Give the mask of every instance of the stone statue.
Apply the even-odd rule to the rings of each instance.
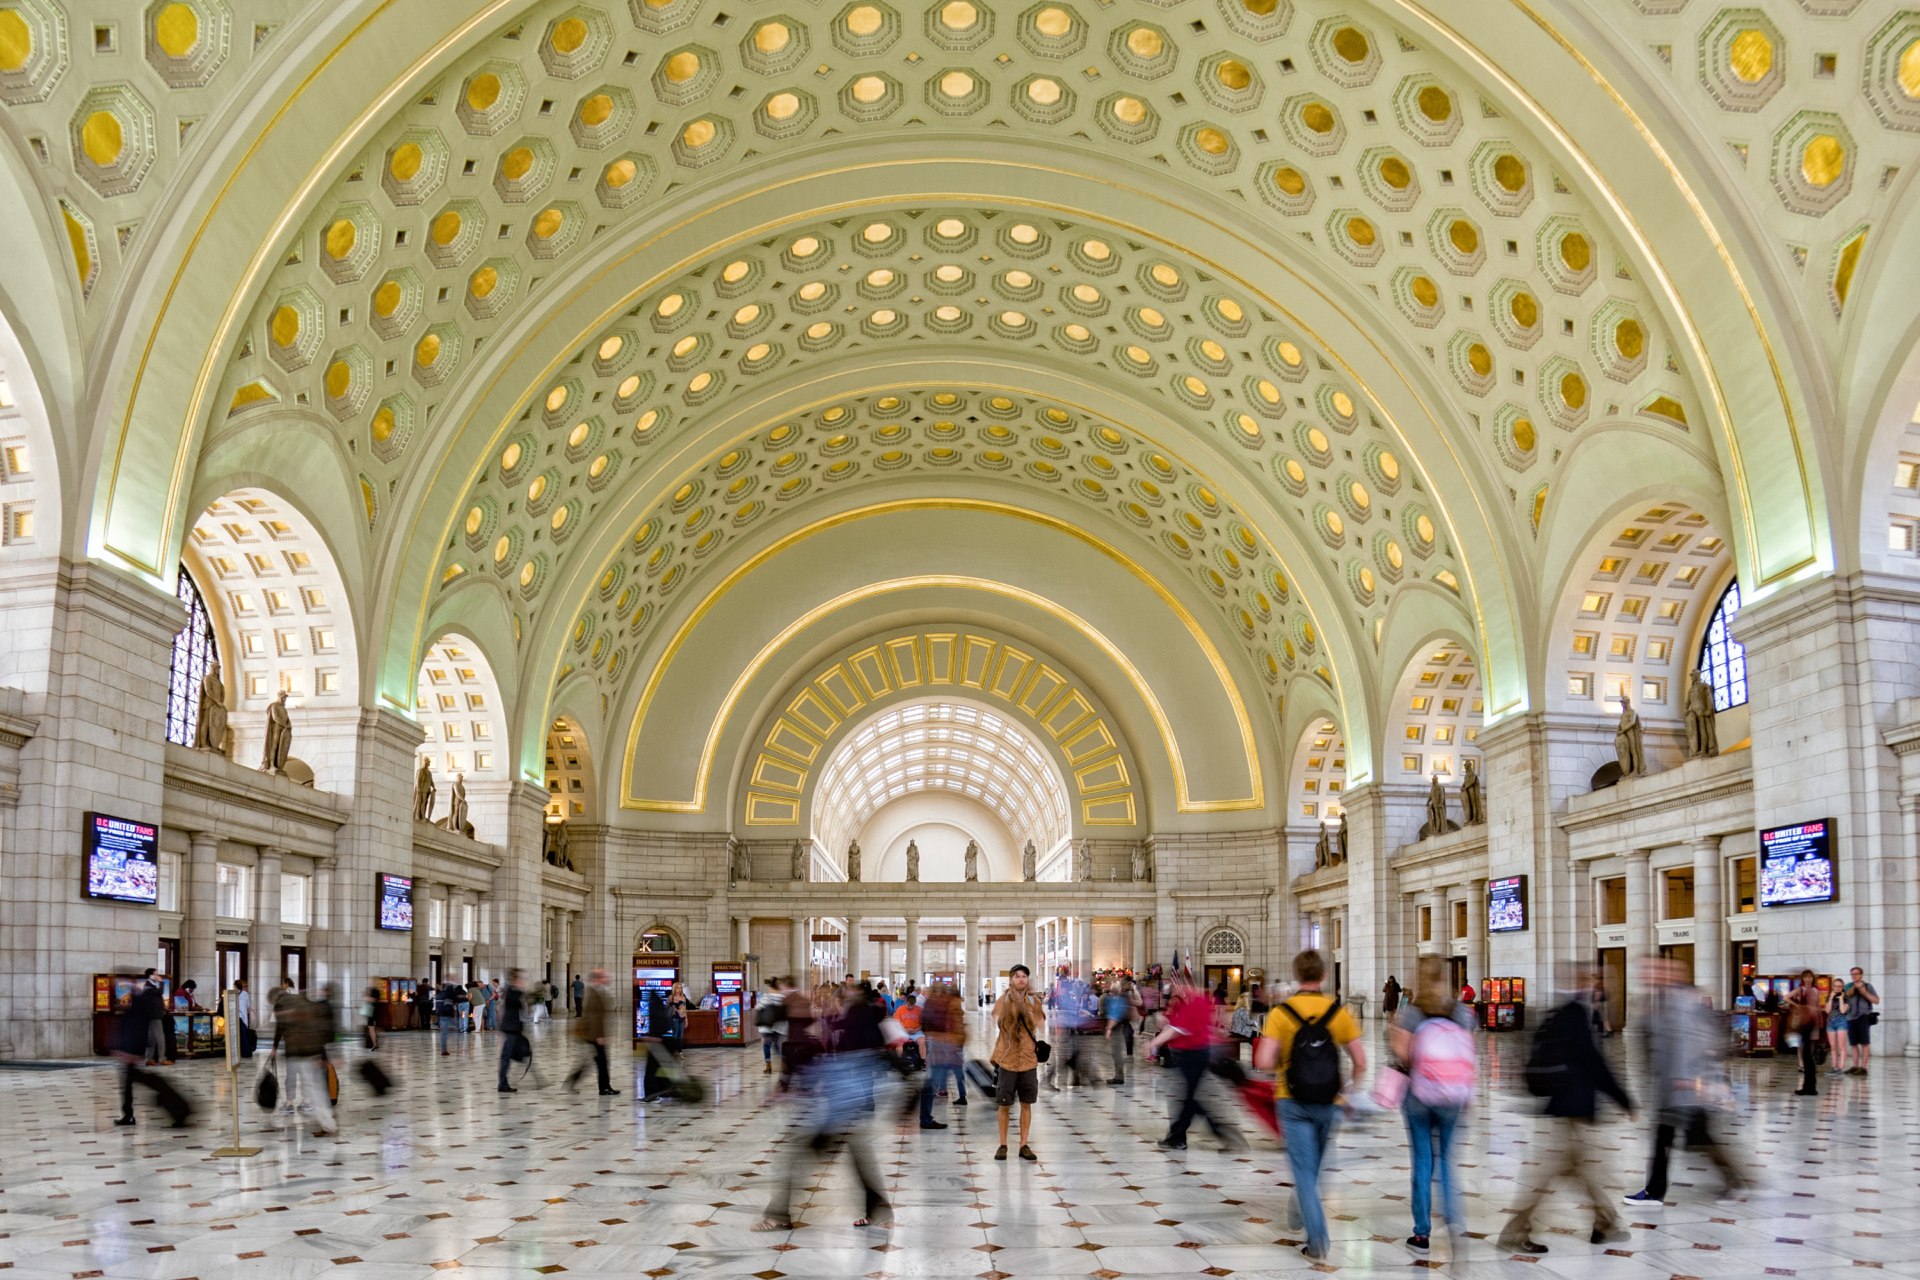
[[[432,775],[430,758],[422,755],[415,778],[413,797],[413,815],[416,821],[431,821],[431,815],[437,792],[437,788]]]
[[[1037,872],[1037,852],[1033,842],[1030,838],[1025,844],[1022,854],[1022,881],[1027,882],[1034,882]]]
[[[847,882],[859,882],[861,878],[861,853],[857,838],[850,843],[847,855]]]
[[[752,860],[747,848],[742,844],[736,844],[733,853],[732,878],[735,883],[746,883],[752,881]]]
[[[228,713],[225,701],[226,696],[218,661],[212,661],[200,685],[198,701],[198,719],[194,744],[196,748],[224,754],[228,725]]]
[[[1349,836],[1347,816],[1343,810],[1340,816],[1337,831],[1336,841],[1337,859],[1338,863],[1344,864],[1348,861],[1349,853]]]
[[[1331,846],[1331,829],[1324,822],[1320,824],[1319,832],[1314,851],[1316,871],[1331,866],[1334,862],[1334,852]]]
[[[1642,775],[1646,772],[1643,748],[1643,734],[1639,716],[1634,709],[1629,696],[1623,692],[1620,697],[1622,709],[1615,734],[1616,756],[1623,777]]]
[[[261,770],[283,775],[291,752],[292,731],[289,712],[286,704],[287,692],[282,689],[268,709],[265,743]]]
[[[1131,872],[1132,880],[1137,883],[1145,883],[1149,878],[1148,857],[1145,844],[1143,842],[1135,845],[1131,855]]]
[[[808,879],[809,861],[808,854],[804,842],[795,840],[790,855],[790,879],[797,882],[803,882]]]
[[[570,837],[568,823],[564,820],[545,822],[543,834],[545,861],[549,864],[569,870],[573,869],[569,854]]]
[[[1448,819],[1446,796],[1439,777],[1436,772],[1432,778],[1426,806],[1427,820],[1420,830],[1419,836],[1423,839],[1457,830],[1459,826]]]
[[[910,840],[906,850],[906,881],[915,882],[919,881],[920,861],[920,852],[916,841]]]
[[[1075,848],[1075,879],[1084,882],[1091,882],[1093,874],[1093,865],[1090,841],[1083,839]]]
[[[1715,700],[1711,686],[1701,679],[1698,670],[1689,672],[1685,698],[1685,719],[1687,739],[1687,754],[1689,759],[1710,758],[1718,755]]]
[[[473,836],[473,829],[468,819],[468,807],[463,773],[457,773],[449,793],[449,811],[444,823],[447,830],[459,835]]]
[[[980,850],[976,841],[970,839],[966,847],[964,855],[964,878],[968,883],[978,882],[978,858]]]
[[[1461,800],[1463,812],[1463,824],[1468,826],[1484,824],[1486,819],[1481,783],[1476,760],[1470,757],[1464,761],[1464,774],[1461,786]]]

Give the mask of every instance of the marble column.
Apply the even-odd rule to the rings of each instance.
[[[787,973],[794,984],[803,989],[811,985],[811,973],[808,961],[811,945],[809,921],[803,919],[790,919],[789,955]]]
[[[919,921],[916,917],[910,915],[905,917],[903,934],[905,955],[904,964],[906,983],[918,984],[921,980],[921,957]]]
[[[1654,953],[1655,929],[1650,864],[1651,849],[1642,848],[1631,851],[1626,857],[1627,983],[1630,991],[1641,983],[1646,960]],[[1626,1021],[1631,1022],[1633,1001],[1629,1000]]]
[[[255,874],[253,919],[250,946],[249,984],[254,997],[253,1025],[258,1029],[271,992],[279,980],[282,901],[282,853],[278,849],[263,847],[259,851]]]
[[[1706,992],[1715,1010],[1728,1007],[1731,982],[1728,970],[1730,945],[1726,937],[1725,910],[1725,868],[1718,836],[1709,836],[1694,843],[1694,982]]]
[[[1037,961],[1039,924],[1034,917],[1024,917],[1021,923],[1019,949],[1020,962],[1026,965],[1030,971],[1038,967]]]
[[[1132,920],[1132,938],[1130,966],[1137,973],[1142,972],[1148,967],[1147,948],[1147,918],[1143,916],[1135,916]]]
[[[199,1003],[211,1007],[219,994],[216,990],[214,925],[216,912],[218,835],[210,832],[193,832],[190,837],[190,851],[187,859],[183,900],[185,919],[182,933],[181,972],[172,976],[175,989],[186,979],[197,980]]]
[[[416,879],[414,885],[414,926],[411,936],[411,976],[418,980],[425,980],[428,976],[432,941],[429,932],[430,901],[436,886],[428,882]]]
[[[1075,938],[1073,961],[1077,975],[1083,979],[1090,979],[1094,969],[1093,960],[1093,941],[1094,937],[1093,918],[1083,914],[1075,919]]]
[[[858,981],[862,974],[862,921],[857,917],[848,916],[846,924],[845,938],[846,946],[846,970]],[[837,978],[841,975],[833,975]]]
[[[1467,943],[1466,960],[1469,982],[1479,987],[1487,975],[1486,939],[1487,909],[1487,879],[1475,878],[1469,882],[1468,891]]]
[[[1446,893],[1444,889],[1433,889],[1422,896],[1422,906],[1429,919],[1430,925],[1428,938],[1420,944],[1419,951],[1421,955],[1446,956],[1449,952],[1448,941],[1449,923],[1446,919]]]
[[[981,953],[979,921],[977,917],[967,916],[964,923],[964,950],[962,962],[954,967],[960,970],[960,991],[968,1006],[972,1008],[972,1000],[977,997],[984,968]]]

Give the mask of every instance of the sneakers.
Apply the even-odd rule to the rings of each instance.
[[[1654,1197],[1644,1190],[1623,1196],[1623,1201],[1632,1206],[1654,1209],[1660,1209],[1665,1207],[1664,1200]]]
[[[1163,1150],[1187,1150],[1187,1143],[1183,1140],[1177,1141],[1167,1138],[1162,1138],[1156,1142],[1156,1146]]]
[[[516,1093],[518,1090],[512,1085],[502,1084],[497,1087],[497,1092],[502,1093]]]
[[[1535,1255],[1544,1255],[1549,1252],[1547,1246],[1531,1239],[1502,1236],[1497,1241],[1497,1247],[1506,1252],[1518,1254]]]
[[[598,1091],[599,1095],[603,1097],[616,1096],[620,1095],[621,1091],[617,1089],[609,1088],[605,1088]]]
[[[128,1127],[136,1125],[136,1119],[132,1116],[124,1116],[116,1119],[113,1123],[116,1127]]]
[[[1405,1243],[1408,1250],[1420,1256],[1426,1256],[1430,1251],[1430,1237],[1426,1235],[1417,1235],[1407,1238]]]
[[[1037,1161],[1037,1156],[1028,1145],[1024,1144],[1020,1146],[1018,1153],[1020,1158],[1027,1161]]]
[[[946,1123],[935,1120],[926,1120],[924,1119],[919,1122],[919,1127],[923,1130],[943,1130],[949,1127]]]
[[[1302,1256],[1310,1260],[1317,1261],[1324,1260],[1327,1255],[1325,1250],[1315,1251],[1310,1244],[1302,1244],[1299,1250]]]
[[[1591,1244],[1595,1245],[1619,1243],[1625,1243],[1631,1239],[1630,1233],[1617,1225],[1609,1228],[1594,1227],[1589,1238]]]
[[[997,1161],[1005,1161],[1008,1157],[1008,1148],[1004,1143],[998,1146],[993,1158]]]
[[[955,1099],[951,1104],[952,1106],[963,1107],[970,1105],[968,1099],[964,1098]]]

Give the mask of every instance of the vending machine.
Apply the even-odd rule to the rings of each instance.
[[[650,1034],[663,1034],[666,1028],[654,1029],[649,1026],[649,992],[657,992],[664,1008],[664,1001],[679,978],[679,971],[676,959],[655,954],[635,956],[633,969],[634,1015],[634,1036],[636,1041]]]
[[[719,962],[712,965],[712,988],[718,1001],[718,1040],[725,1044],[738,1044],[744,1041],[745,964],[737,962]]]

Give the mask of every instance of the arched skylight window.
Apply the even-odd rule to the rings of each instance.
[[[201,593],[189,573],[183,568],[177,576],[176,595],[188,613],[186,624],[173,640],[166,722],[166,740],[184,746],[192,746],[197,728],[199,689],[210,665],[220,660],[210,615]]]
[[[836,749],[816,789],[815,834],[824,847],[838,854],[881,807],[912,792],[943,790],[963,795],[995,811],[1018,842],[1031,838],[1042,852],[1069,835],[1069,811],[1065,785],[1052,760],[1029,734],[992,710],[962,702],[918,702],[886,710],[856,729]]]
[[[1701,645],[1697,666],[1701,676],[1713,689],[1716,711],[1722,712],[1748,702],[1747,671],[1743,647],[1733,636],[1731,625],[1741,606],[1740,586],[1736,579],[1730,582],[1711,616]]]

